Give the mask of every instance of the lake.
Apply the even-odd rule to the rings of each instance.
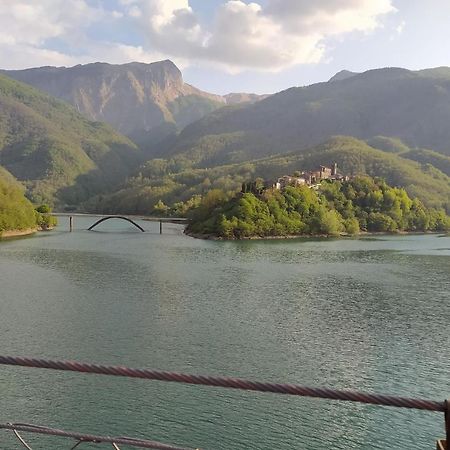
[[[357,390],[440,400],[450,397],[450,238],[436,235],[381,236],[357,239],[311,239],[231,242],[203,241],[184,236],[180,225],[165,224],[162,236],[157,223],[139,222],[148,232],[143,234],[119,219],[106,222],[94,232],[85,231],[94,218],[75,218],[75,231],[69,234],[67,220],[62,217],[58,229],[29,238],[0,242],[0,337],[2,354],[67,359],[202,374],[246,377],[252,379]],[[436,439],[444,436],[443,414],[224,389],[34,369],[0,366],[1,422],[26,422],[85,432],[141,437],[192,448],[241,450],[254,449],[434,449]],[[36,436],[26,437],[35,449],[69,449],[74,441]],[[0,431],[0,449],[21,449],[11,432]],[[83,443],[80,448],[109,448]]]

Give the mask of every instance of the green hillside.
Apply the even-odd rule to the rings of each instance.
[[[334,135],[347,135],[362,139],[370,139],[377,135],[400,140],[408,147],[428,148],[450,157],[450,68],[442,68],[416,72],[403,69],[390,68],[375,70],[305,87],[292,88],[271,96],[257,103],[232,106],[219,109],[184,129],[170,151],[171,156],[184,154],[186,160],[199,167],[208,167],[253,159],[277,154],[305,149],[324,141]]]
[[[16,187],[24,189],[20,182],[18,182],[14,176],[11,173],[1,166],[0,167],[0,181],[2,181],[11,185],[13,185]]]
[[[37,215],[33,206],[29,200],[25,198],[23,191],[23,187],[18,183],[14,179],[6,170],[0,167],[0,239],[3,231],[33,229],[37,227],[38,223]]]
[[[364,142],[350,137],[335,137],[320,145],[302,151],[256,160],[204,169],[192,168],[185,169],[185,157],[175,157],[169,160],[157,159],[148,162],[116,192],[110,195],[97,197],[91,200],[87,205],[90,210],[102,212],[120,212],[146,214],[161,212],[153,207],[160,200],[166,205],[170,206],[178,202],[196,203],[195,196],[204,194],[212,189],[219,189],[228,192],[234,192],[240,189],[242,183],[260,177],[266,180],[273,180],[285,174],[291,174],[298,170],[309,170],[323,164],[328,165],[336,161],[342,173],[350,175],[365,174],[384,178],[390,185],[404,187],[411,197],[417,197],[430,207],[443,207],[450,211],[450,178],[434,166],[421,164],[393,153],[372,148]],[[187,205],[177,204],[174,212],[183,213]]]
[[[94,194],[106,191],[128,175],[141,161],[140,152],[133,143],[104,124],[89,121],[76,112],[74,108],[29,86],[0,75],[0,164],[26,185],[28,196],[36,203],[47,202],[61,204],[76,204]]]
[[[450,156],[443,155],[437,152],[431,150],[421,149],[413,149],[408,151],[401,154],[402,157],[410,159],[419,162],[426,168],[429,164],[437,168],[448,176],[450,176]]]
[[[298,235],[318,235],[337,236],[343,233],[353,235],[363,232],[441,231],[450,231],[450,219],[443,210],[425,209],[420,200],[410,198],[404,189],[391,187],[382,180],[364,176],[358,176],[346,181],[323,181],[317,191],[307,186],[288,186],[280,190],[275,188],[259,189],[254,192],[239,192],[231,198],[218,195],[212,191],[206,195],[198,206],[190,211],[191,220],[187,227],[187,232],[203,237],[215,236],[226,239]]]

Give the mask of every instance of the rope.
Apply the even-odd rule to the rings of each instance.
[[[140,369],[118,366],[109,366],[71,361],[64,361],[4,356],[0,356],[0,364],[69,371],[146,379],[199,385],[265,392],[290,395],[345,401],[350,401],[368,404],[442,412],[446,412],[446,403],[432,400],[399,397],[355,391],[308,387],[295,384],[283,384],[253,381],[237,378],[219,377],[194,375],[145,369]]]
[[[5,424],[0,424],[0,429],[12,430],[19,438],[23,444],[24,442],[19,436],[17,431],[43,434],[48,435],[73,438],[79,441],[76,446],[81,442],[104,443],[116,444],[116,448],[118,444],[127,445],[133,447],[166,450],[188,450],[188,449],[164,444],[154,441],[124,437],[99,436],[88,434],[84,434],[76,432],[71,432],[38,425],[17,423],[9,423]],[[26,448],[30,449],[30,447],[25,444]]]

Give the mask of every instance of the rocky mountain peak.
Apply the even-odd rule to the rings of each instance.
[[[29,84],[54,96],[73,104],[81,114],[92,120],[107,122],[120,132],[133,138],[146,139],[146,135],[154,129],[174,129],[164,125],[169,124],[179,128],[202,117],[211,111],[225,104],[225,100],[220,96],[207,93],[184,83],[181,71],[171,60],[165,60],[147,64],[138,62],[117,65],[99,62],[71,67],[44,67],[21,70],[0,71],[8,76],[22,82]]]

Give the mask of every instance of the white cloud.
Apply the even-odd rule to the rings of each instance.
[[[38,48],[32,46],[19,44],[5,47],[1,46],[0,51],[1,69],[15,69],[44,66],[46,65],[55,66],[72,66],[81,63],[79,59],[57,51]]]
[[[37,2],[33,2],[22,0],[11,2],[7,0],[0,0],[0,60],[3,68],[18,68],[39,65],[70,65],[78,63],[78,58],[67,54],[62,51],[50,48],[45,44],[52,39],[70,38],[71,41],[76,41],[81,34],[82,29],[104,18],[104,12],[100,9],[90,7],[84,0],[41,0]]]
[[[267,0],[263,3],[234,0],[226,0],[217,9],[213,18],[206,23],[190,5],[189,0],[120,0],[114,11],[108,11],[108,0],[100,1],[97,7],[88,6],[87,0],[41,0],[37,2],[0,0],[0,60],[3,66],[13,67],[50,64],[62,65],[97,60],[120,62],[135,60],[150,62],[152,58],[172,58],[178,63],[204,63],[213,64],[235,72],[249,68],[262,70],[275,71],[298,64],[316,63],[323,60],[326,49],[326,38],[342,36],[350,32],[370,32],[380,26],[380,17],[396,10],[390,0]],[[141,42],[113,42],[114,35],[97,33],[95,39],[87,30],[91,27],[100,28],[109,21],[121,28],[120,36],[126,36],[131,31],[141,37]],[[49,41],[53,41],[53,47],[48,46]]]
[[[81,26],[85,26],[99,19],[102,14],[100,10],[89,7],[83,0],[40,0],[39,2],[19,1],[10,2],[7,0],[0,0],[0,38],[2,41],[7,40],[14,43],[25,43],[31,45],[37,45],[42,44],[45,40],[62,36],[69,33],[74,33]]]
[[[396,27],[396,31],[397,35],[401,35],[403,33],[406,23],[407,22],[403,21]]]
[[[214,20],[209,24],[202,24],[190,6],[188,0],[126,0],[134,8],[139,7],[142,14],[138,21],[148,40],[148,45],[173,57],[184,57],[196,61],[205,61],[227,67],[230,71],[237,71],[248,68],[267,70],[277,70],[301,63],[316,63],[322,59],[324,54],[324,40],[329,37],[336,36],[355,31],[368,32],[372,31],[380,25],[379,19],[382,15],[395,11],[390,0],[267,0],[265,6],[255,2],[249,3],[239,0],[228,0],[218,8]]]

